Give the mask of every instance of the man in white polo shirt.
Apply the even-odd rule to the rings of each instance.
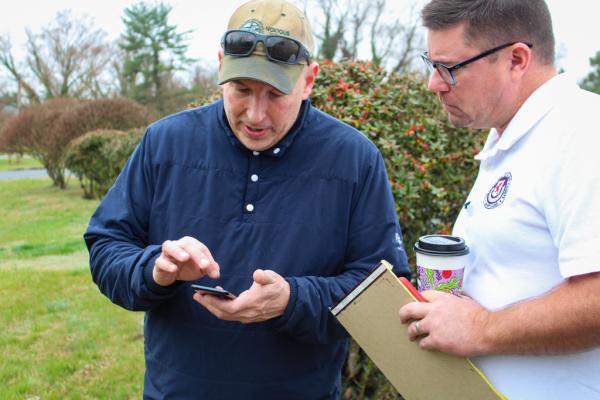
[[[509,399],[600,399],[600,154],[600,96],[582,90],[564,74],[558,75],[554,65],[554,40],[550,14],[544,0],[431,0],[421,13],[428,32],[428,52],[422,56],[430,70],[429,89],[437,94],[454,126],[491,129],[486,144],[477,157],[481,162],[479,175],[455,224],[454,234],[463,237],[471,248],[470,265],[466,268],[463,289],[466,296],[428,293],[432,302],[411,304],[400,309],[401,320],[408,325],[409,338],[419,341],[421,347],[471,357],[499,391]]]

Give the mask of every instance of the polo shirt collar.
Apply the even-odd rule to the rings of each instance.
[[[310,98],[303,101],[297,118],[290,130],[281,140],[268,149],[261,151],[260,154],[275,157],[282,157],[292,144],[304,125],[308,117],[311,106]],[[233,146],[249,151],[239,140],[233,133],[229,125],[225,112],[223,99],[221,98],[219,108],[219,120],[222,125],[223,129],[227,135],[230,142]]]
[[[566,74],[560,74],[552,78],[543,84],[530,95],[510,121],[502,135],[499,135],[496,129],[492,128],[490,131],[485,144],[481,152],[475,156],[475,159],[482,161],[487,159],[496,155],[498,151],[504,151],[508,150],[520,139],[533,129],[552,109],[561,93],[568,93],[570,85],[576,84],[571,77]]]

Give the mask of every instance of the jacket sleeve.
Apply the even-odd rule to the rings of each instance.
[[[287,278],[291,289],[290,299],[287,308],[282,316],[272,321],[277,330],[288,333],[300,341],[325,344],[347,337],[347,333],[330,312],[330,308],[361,281],[372,268],[383,259],[393,264],[395,274],[410,277],[410,272],[399,226],[395,206],[383,160],[378,151],[370,165],[360,186],[358,185],[350,222],[345,262],[339,275],[331,277],[295,277]]]
[[[152,278],[152,270],[155,260],[161,252],[161,244],[148,244],[149,215],[153,196],[152,173],[149,146],[149,135],[146,134],[134,152],[113,186],[106,195],[93,215],[84,236],[90,255],[90,266],[93,279],[103,294],[116,304],[130,310],[147,310],[173,296],[180,284],[164,287],[157,285]]]

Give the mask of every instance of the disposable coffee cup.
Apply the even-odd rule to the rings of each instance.
[[[457,236],[443,235],[426,235],[419,238],[414,247],[416,255],[417,284],[420,291],[427,290],[447,291],[457,294],[461,292],[465,266],[467,262],[469,251],[468,247],[463,239]]]

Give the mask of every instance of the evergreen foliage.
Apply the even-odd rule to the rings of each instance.
[[[152,105],[162,114],[164,113],[167,93],[166,82],[170,80],[174,72],[183,69],[194,60],[187,58],[186,54],[188,47],[186,43],[189,31],[178,33],[176,25],[169,24],[168,17],[173,7],[161,3],[152,6],[142,1],[124,10],[125,16],[121,18],[125,26],[125,32],[121,35],[120,48],[125,52],[124,69],[123,73],[126,85],[123,89],[126,95],[144,105]]]
[[[590,58],[590,64],[593,68],[591,72],[584,78],[581,85],[584,89],[600,94],[600,51],[598,51],[594,57]]]

